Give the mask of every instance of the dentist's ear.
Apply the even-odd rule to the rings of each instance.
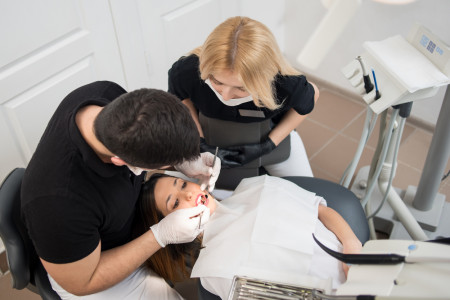
[[[111,156],[111,161],[114,165],[119,166],[127,165],[126,164],[122,159],[117,156],[113,156],[112,158]]]

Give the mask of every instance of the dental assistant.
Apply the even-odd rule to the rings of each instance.
[[[291,148],[289,158],[281,163],[263,166],[271,176],[313,176],[306,152],[300,136],[295,130],[313,109],[319,95],[319,90],[284,59],[273,35],[265,25],[248,17],[231,17],[214,29],[202,46],[192,51],[190,55],[180,58],[169,71],[169,92],[174,94],[188,107],[200,133],[201,141],[201,150],[214,153],[215,147],[206,143],[203,131],[199,121],[199,112],[210,118],[241,123],[261,122],[270,119],[273,124],[272,131],[259,143],[232,146],[219,149],[218,155],[224,168],[242,166],[272,151],[287,137],[291,139]]]

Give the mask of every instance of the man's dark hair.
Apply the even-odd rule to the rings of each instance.
[[[199,135],[198,130],[186,106],[177,98],[173,95],[161,90],[144,88],[124,94],[105,106],[97,117],[94,123],[95,134],[99,141],[104,144],[107,149],[122,159],[128,164],[136,167],[153,169],[168,165],[172,166],[180,163],[185,160],[192,160],[199,156]]]

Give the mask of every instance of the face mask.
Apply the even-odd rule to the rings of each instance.
[[[209,79],[209,78],[205,80],[205,82],[213,91],[216,95],[219,100],[225,105],[230,106],[236,106],[244,103],[253,101],[253,99],[251,95],[247,96],[243,98],[238,98],[234,99],[226,100],[223,99],[222,95],[214,89]]]
[[[145,170],[141,168],[140,168],[127,165],[128,169],[137,176],[141,175],[141,173]]]
[[[130,166],[127,164],[126,163],[127,168],[134,174],[137,176],[141,175],[144,170],[144,169],[132,166]],[[120,157],[116,156],[114,157],[118,158]]]

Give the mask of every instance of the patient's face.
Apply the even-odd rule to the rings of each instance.
[[[210,208],[210,213],[212,214],[216,206],[214,199],[208,192],[201,190],[198,184],[183,180],[184,179],[173,177],[162,177],[157,182],[155,186],[155,196],[156,206],[161,212],[165,216],[178,209],[195,207],[202,204]]]

